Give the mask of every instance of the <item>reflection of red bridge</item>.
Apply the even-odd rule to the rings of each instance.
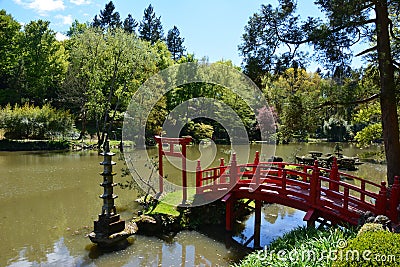
[[[220,166],[201,170],[201,164],[198,160],[196,172],[196,194],[201,195],[206,198],[215,199],[221,198],[226,204],[226,229],[231,231],[233,220],[235,216],[233,209],[235,201],[242,199],[255,200],[256,224],[261,222],[261,202],[276,203],[302,210],[306,212],[304,219],[311,226],[320,218],[328,220],[333,224],[347,223],[356,225],[361,214],[367,211],[388,216],[393,223],[397,224],[399,220],[400,186],[400,180],[398,176],[390,189],[386,186],[386,181],[379,184],[338,171],[336,159],[334,159],[331,169],[321,168],[316,160],[313,166],[279,162],[260,162],[258,151],[253,163],[237,164],[235,154],[232,155],[231,163],[226,166],[222,158]],[[159,145],[173,140],[158,138]],[[159,147],[160,157],[171,152],[163,152]],[[184,188],[184,202],[186,199],[186,188]],[[353,183],[343,181],[352,179]],[[162,159],[161,162],[160,168],[162,171]],[[182,146],[186,145],[181,141]],[[186,157],[182,157],[184,162]],[[186,152],[185,148],[181,151]]]

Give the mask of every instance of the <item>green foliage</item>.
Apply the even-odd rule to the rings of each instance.
[[[152,44],[157,43],[155,42],[163,40],[163,31],[160,17],[156,17],[154,10],[151,4],[144,10],[144,14],[143,19],[140,23],[139,28],[139,36],[143,39],[150,42]]]
[[[0,150],[3,151],[26,151],[49,150],[65,150],[70,148],[70,142],[66,140],[43,140],[39,141],[25,140],[14,140],[2,139],[4,140],[0,140]]]
[[[236,266],[244,267],[263,266],[280,266],[284,267],[289,266],[299,266],[310,267],[331,266],[333,256],[331,259],[329,252],[332,251],[337,251],[337,244],[355,235],[355,234],[352,230],[342,229],[336,229],[318,230],[314,228],[299,227],[294,230],[275,240],[264,250],[257,251],[249,255]]]
[[[92,119],[96,122],[98,139],[102,140],[100,133],[108,130],[117,111],[125,111],[133,95],[137,89],[146,79],[159,70],[172,64],[166,45],[157,43],[153,46],[149,43],[140,39],[134,34],[128,33],[122,29],[109,30],[105,32],[90,27],[81,34],[74,36],[69,40],[71,49],[69,52],[70,56],[70,66],[67,81],[63,87],[63,103],[74,107],[82,118]]]
[[[56,40],[54,31],[49,28],[49,21],[37,20],[39,21],[32,21],[24,26],[24,30],[21,42],[21,49],[23,66],[23,73],[21,78],[24,80],[23,88],[26,93],[22,96],[28,99],[33,100],[36,105],[41,105],[55,98],[56,94],[56,90],[62,82],[68,66],[67,58],[62,44]]]
[[[5,129],[5,137],[12,139],[45,139],[57,137],[70,133],[73,128],[73,120],[68,111],[63,111],[57,110],[49,105],[45,105],[42,107],[37,107],[26,104],[23,106],[16,105],[12,109],[10,105],[8,105],[0,111],[0,128]]]
[[[13,19],[10,15],[6,14],[5,10],[1,10],[0,13],[0,74],[0,105],[5,105],[8,103],[22,103],[29,101],[38,105],[51,102],[56,97],[57,89],[62,82],[68,65],[67,58],[63,45],[56,40],[54,31],[49,28],[49,22],[40,20],[27,23],[21,32],[19,23]]]
[[[372,143],[382,139],[383,135],[383,132],[381,120],[381,112],[379,103],[373,103],[375,104],[365,106],[365,107],[359,109],[357,113],[353,117],[354,122],[363,127],[355,136],[355,140],[357,141],[359,146],[366,147]]]
[[[342,256],[335,262],[334,262],[332,266],[337,267],[351,267],[374,266],[383,266],[388,267],[393,266],[399,266],[400,260],[400,235],[386,231],[380,230],[382,231],[367,231],[348,241],[348,246],[337,253]]]
[[[358,143],[359,146],[367,147],[368,146],[373,142],[381,139],[383,133],[382,128],[382,124],[380,123],[375,123],[367,126],[357,133],[354,138]]]
[[[120,18],[119,12],[115,12],[115,7],[112,1],[110,1],[110,2],[106,4],[104,10],[101,10],[99,16],[96,15],[93,20],[92,26],[101,28],[103,30],[110,29],[112,30],[122,26],[122,24]]]
[[[357,236],[364,234],[366,232],[375,232],[384,230],[382,224],[376,223],[365,223],[360,229],[358,232]]]
[[[196,123],[192,121],[187,122],[186,134],[191,136],[193,139],[195,143],[199,143],[201,140],[206,139],[211,139],[214,131],[213,126],[200,122],[201,123]]]
[[[346,141],[350,139],[350,125],[343,119],[332,117],[328,119],[330,120],[324,122],[324,124],[323,128],[325,136],[327,136],[328,140],[336,142],[341,141]]]
[[[10,102],[14,99],[18,98],[17,93],[13,90],[13,86],[16,82],[16,78],[19,70],[18,66],[19,66],[18,60],[20,57],[20,53],[18,43],[21,34],[20,31],[21,26],[11,15],[7,14],[5,10],[0,10],[0,80],[0,105],[4,105]]]
[[[166,42],[168,47],[168,49],[171,53],[173,61],[177,61],[183,56],[186,49],[183,45],[184,39],[185,38],[180,37],[180,33],[177,27],[175,26],[174,25],[173,29],[169,30],[167,36]]]

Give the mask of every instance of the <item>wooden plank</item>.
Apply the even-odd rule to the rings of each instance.
[[[303,221],[308,221],[312,220],[314,215],[315,215],[315,209],[309,209],[303,219]]]
[[[228,194],[224,196],[221,200],[223,202],[227,202],[232,195],[233,194],[229,193]]]

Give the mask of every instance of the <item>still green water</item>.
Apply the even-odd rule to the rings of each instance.
[[[123,251],[99,255],[86,235],[93,229],[93,223],[101,209],[102,203],[98,196],[103,192],[99,184],[102,178],[99,174],[102,170],[99,163],[103,159],[94,152],[85,152],[0,152],[0,180],[2,184],[0,188],[0,266],[192,266],[196,265],[209,266],[226,266],[242,257],[246,251],[236,246],[227,245],[221,236],[212,232],[221,232],[221,229],[210,230],[208,235],[192,231],[184,231],[177,234],[170,243],[153,237],[134,236],[129,239],[133,244]],[[263,213],[261,245],[266,245],[273,239],[296,226],[302,224],[302,213],[293,209],[276,205],[263,207]],[[312,150],[331,153],[335,144],[291,144],[276,146],[276,155],[283,157],[285,161],[292,161],[295,154],[302,155]],[[135,202],[138,194],[134,191],[116,187],[115,192],[120,196],[115,202],[122,219],[129,220],[139,208]],[[366,164],[360,165],[359,170],[350,173],[377,182],[385,179],[386,165]],[[242,231],[233,238],[238,242],[243,243],[252,235],[252,216],[236,226]],[[219,158],[224,157],[228,163],[229,146],[219,146],[214,161],[210,161],[210,165],[217,164]],[[353,156],[363,151],[352,145],[344,145],[343,153],[348,156]],[[180,176],[180,171],[166,163],[166,173],[172,179]],[[201,152],[195,147],[188,147],[188,157],[195,160]],[[117,156],[113,158],[118,164],[113,168],[118,174],[124,163]],[[259,149],[258,145],[251,145],[250,150],[252,155]],[[127,178],[115,177],[116,182],[122,182]],[[157,151],[150,149],[148,153],[152,155]],[[381,149],[377,147],[370,150]]]

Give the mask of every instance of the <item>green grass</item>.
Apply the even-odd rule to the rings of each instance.
[[[275,240],[268,246],[266,250],[261,250],[251,253],[236,266],[238,267],[251,267],[272,266],[277,267],[296,266],[309,267],[332,266],[333,260],[326,256],[326,253],[337,251],[338,244],[356,235],[356,232],[351,230],[337,228],[333,228],[325,230],[317,230],[313,228],[299,227],[294,230]]]
[[[177,191],[169,193],[168,193],[161,197],[161,198],[155,209],[148,213],[149,214],[154,214],[158,213],[163,214],[174,216],[178,216],[180,215],[179,211],[177,211],[176,207],[182,203],[182,191]],[[192,203],[194,199],[195,191],[194,187],[187,190],[188,194],[188,198],[187,202]]]

